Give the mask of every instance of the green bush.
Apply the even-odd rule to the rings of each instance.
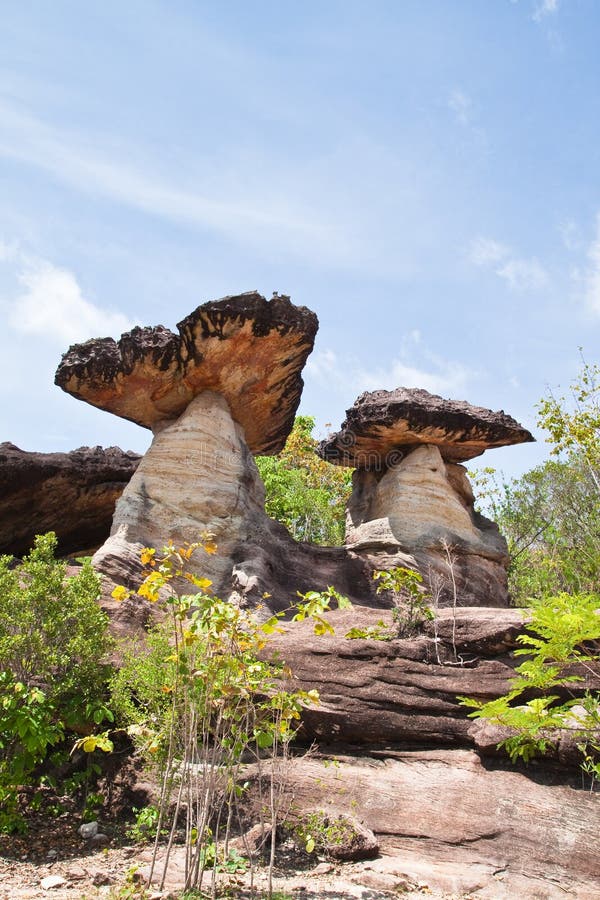
[[[111,646],[106,617],[97,604],[100,588],[99,581],[88,560],[76,576],[67,578],[66,564],[55,559],[56,535],[49,533],[36,538],[34,548],[19,566],[13,567],[11,556],[0,557],[0,829],[9,830],[21,824],[16,813],[16,792],[30,777],[36,766],[44,760],[49,747],[62,741],[68,730],[88,731],[101,722],[113,718],[104,701],[108,671],[106,656]]]

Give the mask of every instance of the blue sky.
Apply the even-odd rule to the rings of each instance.
[[[0,36],[0,285],[0,437],[29,450],[67,450],[84,444],[146,449],[150,433],[76,401],[52,385],[55,367],[70,342],[122,332],[134,323],[174,325],[200,303],[243,290],[286,293],[318,313],[321,326],[307,370],[301,410],[336,428],[359,392],[405,384],[509,412],[533,429],[536,403],[548,387],[567,386],[578,370],[580,345],[596,361],[600,324],[600,7],[595,0],[308,0],[300,5],[289,0],[162,0],[71,0],[3,2]],[[486,453],[482,461],[516,475],[546,457],[545,444]]]

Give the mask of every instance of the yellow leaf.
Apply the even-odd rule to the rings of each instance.
[[[203,544],[204,549],[206,553],[211,555],[216,553],[218,548],[217,549],[217,545],[214,541],[210,540]]]
[[[130,596],[130,592],[124,586],[120,585],[114,588],[111,595],[116,601],[120,602],[126,599]]]

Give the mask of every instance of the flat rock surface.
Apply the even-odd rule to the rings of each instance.
[[[43,453],[23,451],[11,443],[1,443],[0,448],[0,552],[21,556],[31,548],[35,535],[52,530],[58,535],[58,552],[64,555],[95,548],[108,537],[116,503],[140,462],[140,455],[117,448],[83,447],[68,453]]]
[[[407,452],[422,444],[436,445],[445,460],[451,462],[462,462],[480,455],[489,448],[534,441],[533,436],[509,415],[472,405],[464,401],[448,400],[421,389],[400,387],[392,391],[379,390],[362,394],[346,413],[346,419],[338,432],[321,443],[318,452],[322,458],[338,464],[382,471],[398,463]]]
[[[248,444],[254,454],[272,454],[281,451],[291,428],[304,384],[300,374],[313,345],[318,325],[317,316],[306,308],[293,305],[287,297],[274,296],[269,302],[255,291],[205,303],[178,324],[179,335],[161,326],[132,329],[117,342],[110,338],[95,339],[73,346],[64,355],[56,373],[55,383],[73,396],[148,428],[155,428],[159,422],[177,419],[195,396],[207,390],[222,394],[229,404],[234,420],[243,426]]]

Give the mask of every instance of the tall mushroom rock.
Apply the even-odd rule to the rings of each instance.
[[[254,568],[266,565],[264,545],[271,547],[280,534],[264,513],[264,488],[251,454],[274,454],[281,450],[292,427],[303,384],[300,373],[313,346],[318,324],[316,315],[304,307],[294,306],[287,297],[274,296],[269,302],[255,291],[203,304],[178,325],[179,335],[163,327],[133,329],[119,340],[99,339],[71,347],[63,357],[56,374],[56,384],[75,397],[153,430],[153,441],[117,505],[110,537],[92,558],[96,568],[116,582],[137,585],[140,575],[139,550],[145,546],[160,547],[170,539],[176,542],[195,541],[203,530],[214,534],[219,553],[203,560],[206,575],[213,580],[214,590],[230,593],[235,566],[253,554],[259,559]],[[241,576],[246,586],[250,579],[247,569]]]
[[[333,463],[355,467],[352,492],[347,513],[346,547],[382,569],[402,563],[403,554],[410,553],[443,604],[453,603],[456,597],[461,605],[505,606],[508,601],[506,573],[508,559],[506,543],[495,524],[474,510],[474,495],[463,463],[491,448],[532,441],[532,435],[504,412],[495,412],[460,401],[447,400],[423,390],[400,388],[393,391],[377,391],[361,395],[349,411],[340,431],[319,445],[319,456]]]

